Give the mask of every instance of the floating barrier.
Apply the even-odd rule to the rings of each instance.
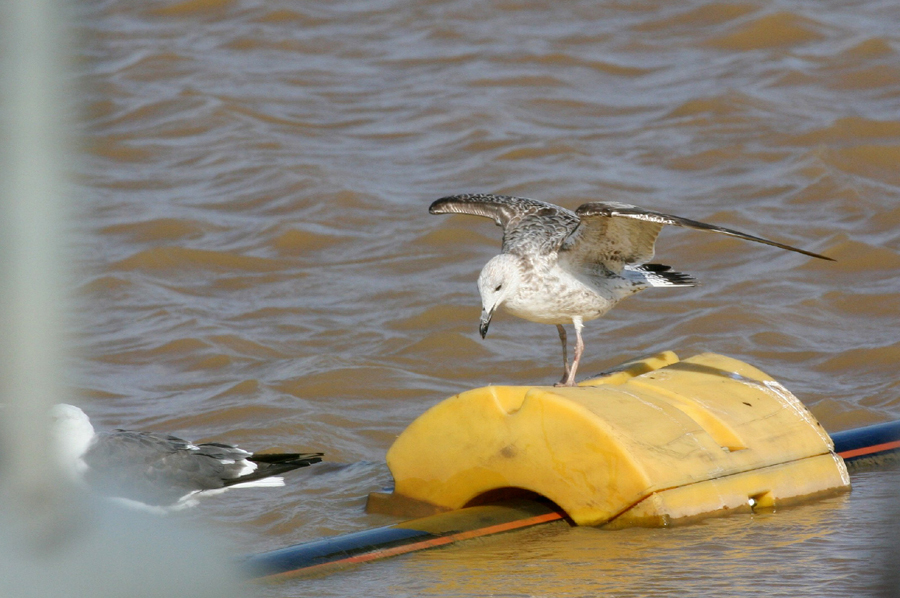
[[[681,361],[674,353],[668,352],[627,364],[613,373],[583,382],[575,388],[492,386],[468,391],[439,403],[414,421],[398,438],[386,455],[395,483],[394,495],[402,504],[419,503],[436,511],[458,509],[522,491],[542,496],[557,504],[578,525],[604,526],[659,525],[720,513],[767,507],[849,489],[849,478],[843,461],[835,455],[830,437],[800,401],[773,379],[750,365],[721,355],[703,354]],[[370,509],[392,502],[388,497],[372,497]]]
[[[572,388],[491,386],[462,393],[429,409],[403,432],[388,452],[387,461],[396,482],[393,494],[372,493],[367,509],[420,518],[395,525],[307,543],[249,557],[244,561],[252,576],[289,575],[373,560],[470,538],[553,522],[614,528],[635,525],[664,526],[727,513],[756,511],[849,490],[850,484],[842,453],[852,463],[900,458],[900,421],[834,434],[834,442],[804,406],[778,382],[748,364],[719,355],[705,354],[682,360],[667,352],[626,364]]]

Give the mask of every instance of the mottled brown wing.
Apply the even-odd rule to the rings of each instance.
[[[580,219],[580,224],[564,242],[560,250],[567,253],[568,259],[576,263],[587,264],[599,262],[612,271],[619,272],[624,265],[636,265],[646,263],[653,257],[655,241],[663,225],[673,225],[715,232],[792,251],[820,259],[834,261],[832,258],[735,230],[640,208],[631,205],[611,202],[592,202],[580,206],[575,213]]]
[[[486,194],[466,194],[441,198],[430,205],[429,212],[433,214],[443,214],[450,213],[467,214],[491,218],[499,226],[503,228],[502,252],[523,255],[546,254],[557,250],[562,242],[578,226],[578,218],[572,211],[548,203],[526,198]]]
[[[658,222],[618,217],[618,209],[633,208],[625,204],[596,203],[582,205],[575,213],[581,218],[578,227],[565,240],[560,249],[561,257],[570,263],[589,270],[598,264],[612,272],[619,273],[624,266],[644,264],[653,258],[655,242],[663,224]],[[588,206],[592,206],[590,211],[584,210]]]

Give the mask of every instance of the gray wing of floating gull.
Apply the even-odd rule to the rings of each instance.
[[[270,478],[278,474],[321,461],[321,454],[255,455],[235,446],[217,443],[195,444],[173,436],[126,430],[98,434],[83,458],[88,467],[85,476],[87,483],[104,494],[131,499],[151,506],[167,506],[176,504],[196,493],[218,490],[231,486],[262,486],[283,485],[283,480]]]
[[[441,198],[431,204],[429,212],[433,214],[455,213],[475,215],[490,218],[503,228],[502,252],[520,255],[538,255],[547,254],[557,250],[562,242],[578,225],[579,219],[572,211],[548,203],[530,199],[488,194],[466,194]]]
[[[624,266],[644,264],[653,258],[655,241],[663,225],[673,225],[715,232],[796,252],[816,258],[832,261],[829,257],[731,229],[636,207],[631,205],[611,202],[592,202],[581,206],[574,212],[580,219],[580,224],[565,240],[560,248],[561,258],[583,267],[599,263],[611,271],[620,272]]]
[[[78,435],[82,453],[77,456],[76,468],[89,487],[104,495],[126,499],[152,507],[178,508],[195,504],[185,502],[197,493],[211,493],[233,487],[283,485],[283,480],[272,476],[321,461],[322,453],[290,454],[267,454],[257,455],[232,445],[217,443],[195,444],[173,436],[148,432],[120,430],[96,434],[90,426],[91,436],[84,441],[84,435]],[[72,418],[83,417],[82,425],[91,426],[85,415],[76,407],[66,406]],[[63,436],[62,445],[68,441]],[[54,415],[62,406],[57,406]]]

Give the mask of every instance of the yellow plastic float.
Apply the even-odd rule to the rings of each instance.
[[[569,388],[517,386],[492,386],[470,390],[441,402],[419,417],[400,435],[386,456],[395,481],[394,495],[370,494],[369,509],[414,515],[460,508],[509,494],[535,493],[555,502],[578,525],[663,525],[726,512],[753,510],[849,489],[849,478],[843,460],[833,452],[833,442],[808,410],[783,386],[759,370],[743,362],[716,354],[703,354],[681,361],[673,352],[667,352],[626,364],[613,372]]]

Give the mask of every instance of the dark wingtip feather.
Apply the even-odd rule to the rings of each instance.
[[[480,198],[492,197],[485,194],[455,194],[457,195],[445,196],[434,201],[429,207],[429,213],[434,214],[457,213],[461,212],[460,208],[454,208],[454,204]]]
[[[447,196],[436,200],[429,205],[429,214],[439,214],[446,213],[440,208],[454,198],[451,196]]]
[[[322,461],[323,453],[304,453],[302,454],[255,454],[248,459],[258,465],[258,469],[252,473],[241,477],[223,481],[224,487],[274,476],[296,469],[318,463]]]
[[[255,454],[249,459],[257,463],[280,464],[298,464],[297,467],[314,464],[322,461],[323,453],[286,453]]]

